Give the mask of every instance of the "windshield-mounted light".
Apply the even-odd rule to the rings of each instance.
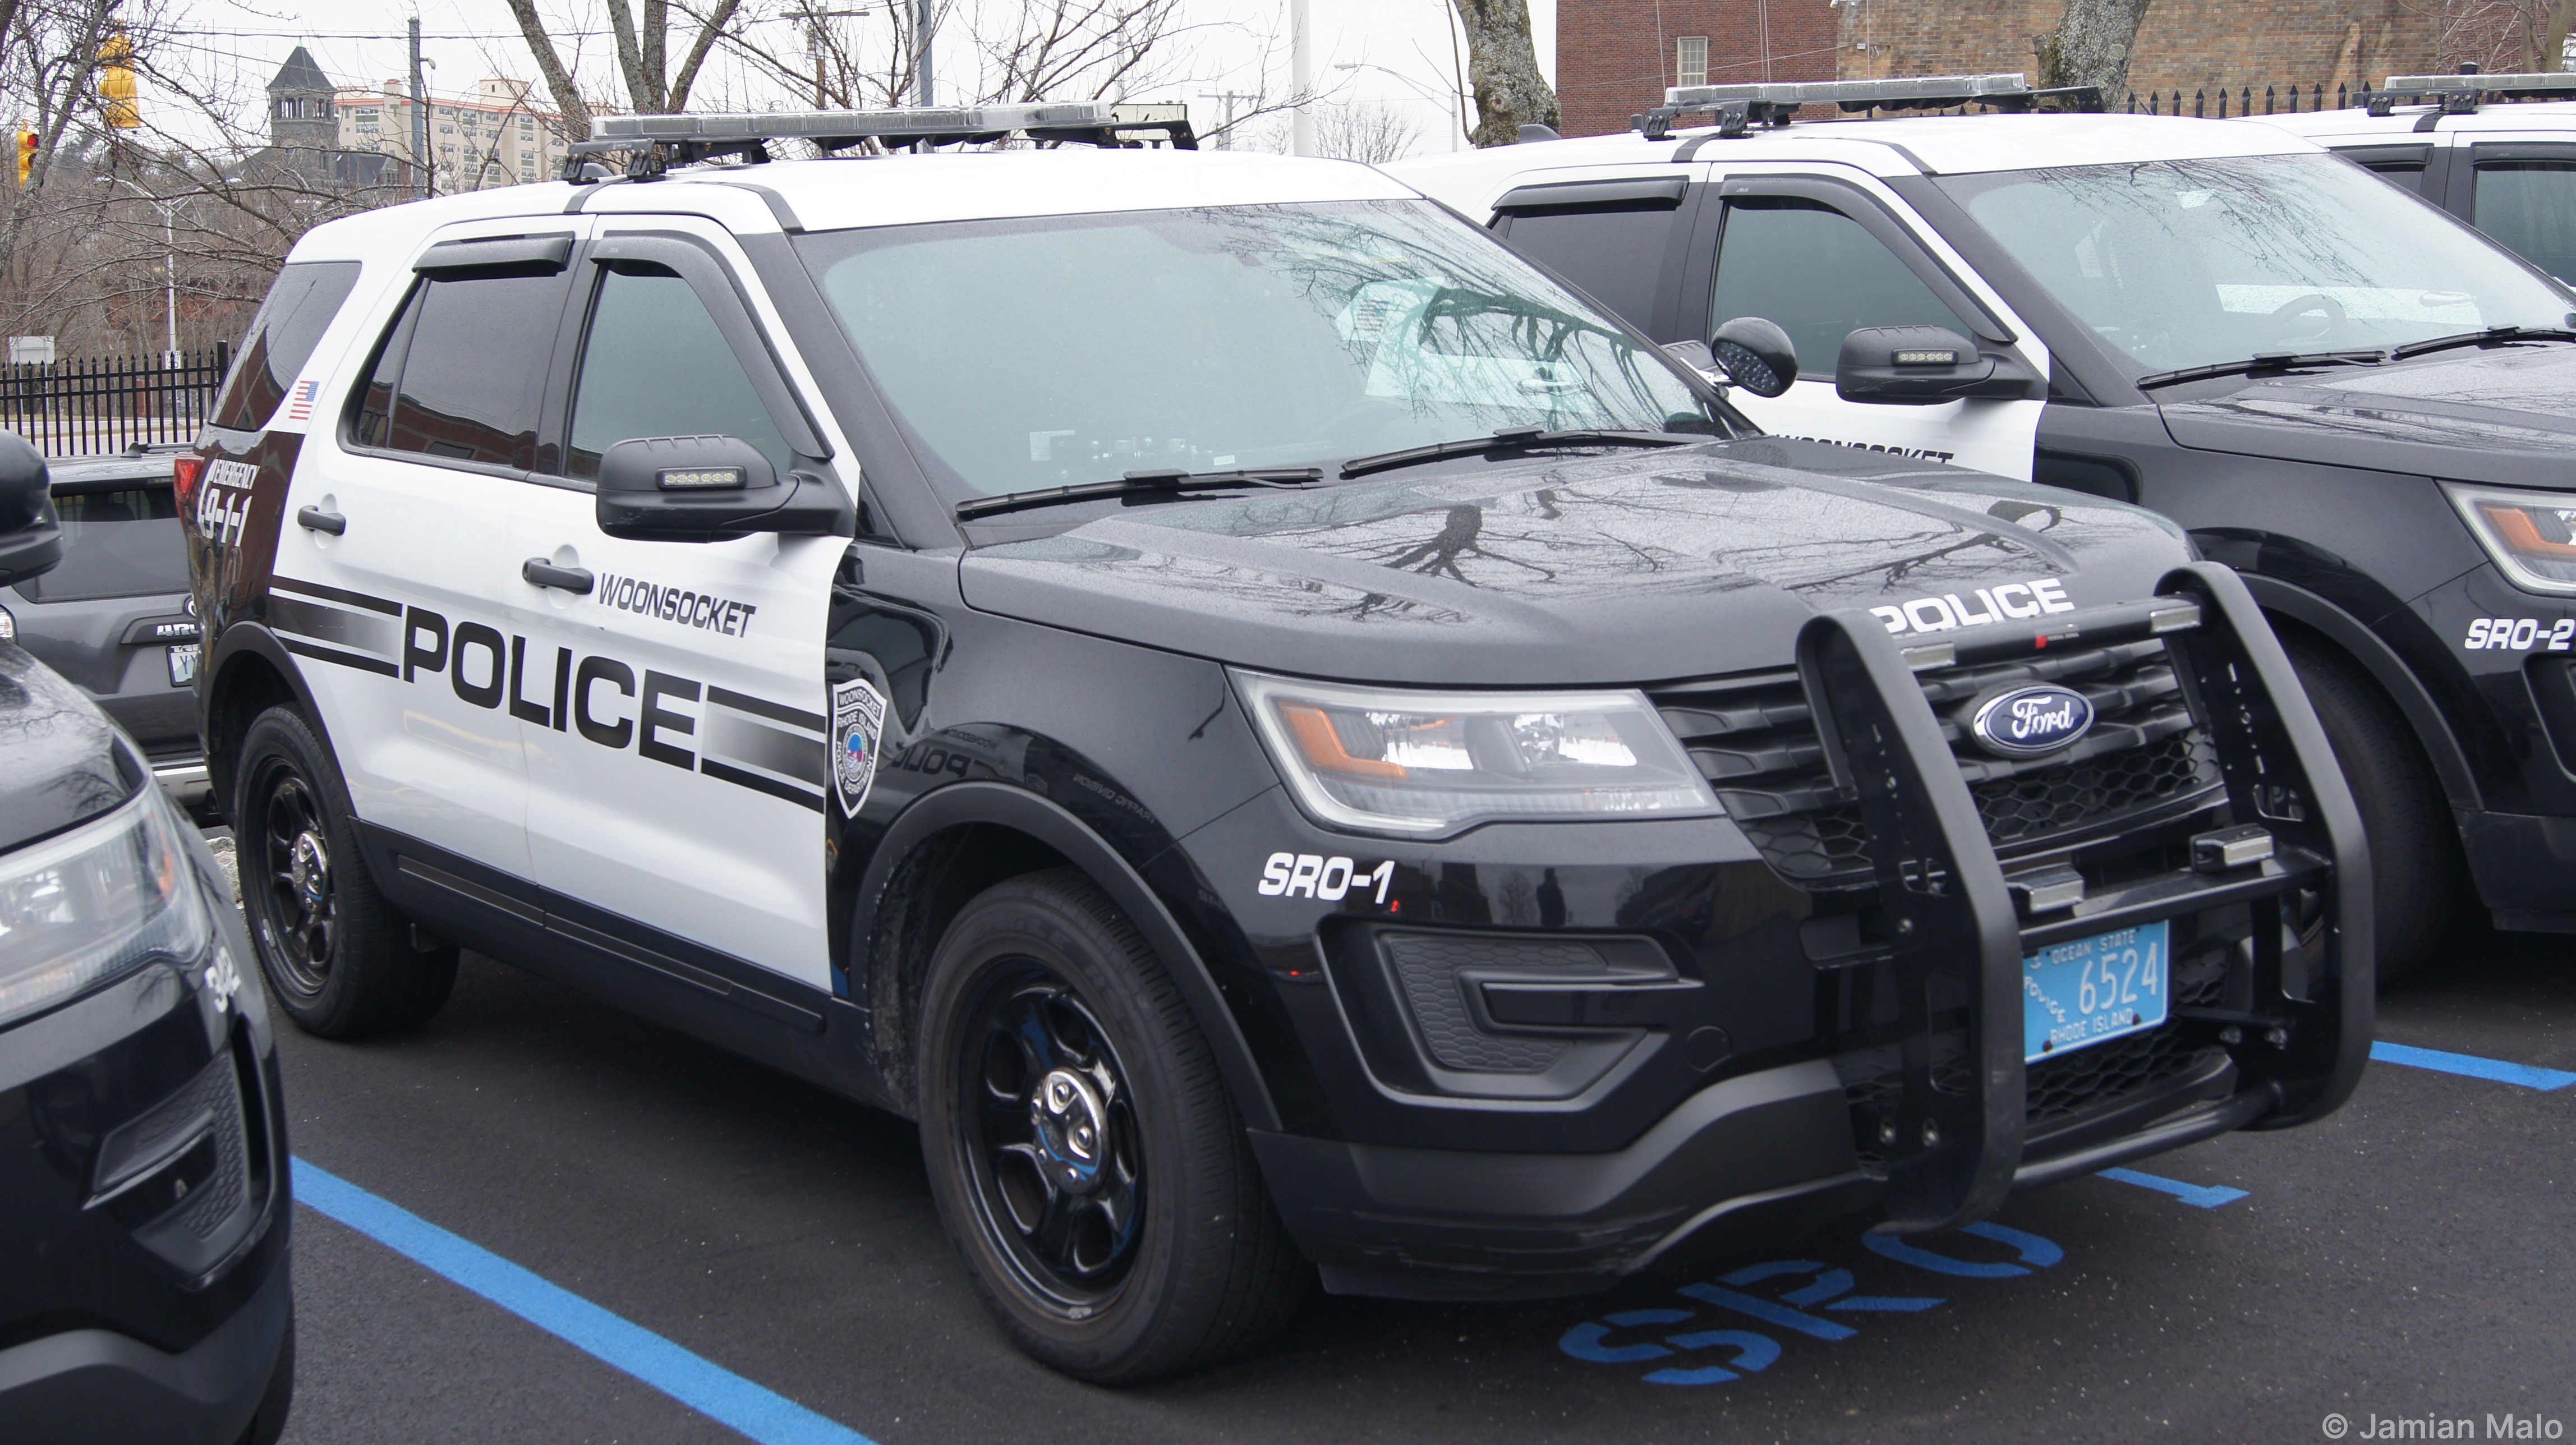
[[[1415,836],[1441,836],[1489,821],[1559,821],[1717,815],[1723,810],[1694,764],[1647,699],[1635,691],[1491,693],[1388,690],[1236,672],[1234,678],[1271,753],[1307,813],[1330,826]]]
[[[189,965],[202,958],[212,940],[212,920],[189,863],[172,808],[158,786],[146,783],[135,798],[101,818],[0,858],[0,1026],[131,973],[156,958]]]
[[[2474,486],[2444,482],[2443,488],[2492,560],[2514,585],[2529,592],[2576,597],[2576,494]]]

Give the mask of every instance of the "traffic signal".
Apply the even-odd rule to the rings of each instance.
[[[39,147],[39,138],[36,132],[29,130],[20,130],[16,137],[16,155],[18,183],[23,190],[30,184],[33,167]]]

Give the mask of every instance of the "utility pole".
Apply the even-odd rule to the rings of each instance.
[[[1289,0],[1292,70],[1291,153],[1298,156],[1315,155],[1313,127],[1308,105],[1311,97],[1311,65],[1308,14],[1308,0]]]
[[[915,104],[927,108],[936,104],[932,54],[935,18],[934,10],[935,0],[916,0],[916,29],[918,44],[914,81]]]
[[[780,18],[806,22],[809,56],[813,64],[814,105],[817,110],[826,108],[829,102],[827,97],[825,25],[830,18],[862,17],[872,13],[867,9],[822,10],[810,7],[780,12]]]
[[[1234,130],[1237,102],[1256,102],[1261,98],[1258,94],[1227,91],[1218,93],[1200,93],[1199,98],[1220,101],[1224,108],[1224,123],[1216,134],[1216,148],[1222,150],[1234,149]]]
[[[411,150],[421,197],[425,199],[434,194],[432,175],[429,166],[429,135],[426,91],[424,86],[420,19],[416,14],[408,21],[409,57],[409,82],[411,102]]]

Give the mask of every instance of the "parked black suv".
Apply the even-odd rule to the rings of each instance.
[[[0,641],[0,1436],[15,1444],[266,1445],[283,1430],[293,1384],[293,1320],[288,1264],[290,1216],[284,1115],[263,986],[224,875],[194,828],[155,782],[149,759],[88,697],[18,647]],[[60,558],[63,541],[47,500],[44,461],[18,437],[0,432],[0,584],[25,584]]]
[[[200,809],[210,798],[191,688],[199,655],[199,628],[188,589],[185,541],[171,479],[178,447],[138,444],[124,454],[54,459],[50,464],[55,512],[62,535],[62,562],[45,574],[20,580],[0,602],[0,638],[12,635],[19,646],[85,691],[141,746],[158,779],[183,804]]]
[[[2330,1112],[2359,1077],[2372,1018],[2363,845],[2315,721],[2243,585],[2149,512],[1935,465],[1761,436],[1661,351],[1421,197],[1359,166],[1232,154],[1066,149],[662,169],[696,135],[919,139],[1106,130],[1106,106],[873,115],[607,118],[639,151],[630,182],[508,188],[330,222],[299,241],[181,488],[211,658],[198,684],[217,782],[239,824],[251,928],[282,1010],[335,1037],[402,1026],[440,1007],[461,946],[524,965],[917,1120],[940,1211],[999,1319],[1032,1354],[1091,1379],[1130,1382],[1251,1347],[1294,1306],[1314,1264],[1333,1291],[1491,1299],[1603,1288],[1655,1260],[1748,1247],[1859,1210],[1906,1234],[1960,1226],[2030,1186],[2238,1128],[2290,1126]]]

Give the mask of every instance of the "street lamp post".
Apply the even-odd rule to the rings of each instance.
[[[1412,78],[1403,73],[1378,64],[1366,62],[1336,62],[1332,67],[1337,70],[1352,71],[1365,69],[1378,71],[1399,81],[1427,100],[1435,101],[1446,110],[1452,101],[1460,102],[1463,117],[1463,97],[1456,94],[1436,95]],[[1450,149],[1454,152],[1460,149],[1460,140],[1464,128],[1462,124],[1449,130]]]
[[[165,304],[166,336],[165,365],[174,367],[179,364],[176,322],[175,233],[175,210],[180,198],[157,198],[133,182],[113,175],[99,178],[109,185],[126,185],[159,210],[165,229]]]

